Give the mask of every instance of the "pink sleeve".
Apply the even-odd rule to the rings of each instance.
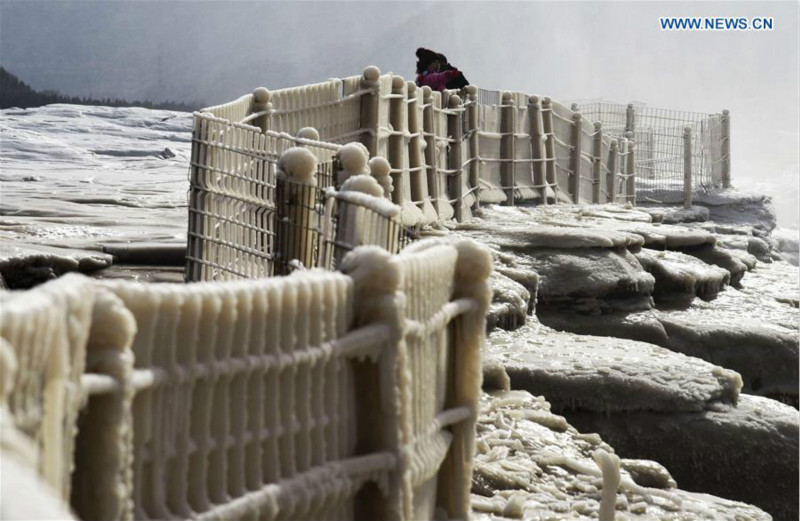
[[[458,71],[444,71],[437,73],[428,73],[423,77],[422,84],[430,86],[432,89],[440,91],[444,90],[448,81],[457,75]]]

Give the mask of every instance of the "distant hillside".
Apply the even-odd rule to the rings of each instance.
[[[120,107],[142,107],[150,109],[160,109],[190,112],[203,107],[205,103],[199,102],[187,103],[170,101],[158,103],[147,101],[129,101],[117,98],[92,99],[88,97],[66,96],[52,90],[36,91],[4,68],[0,66],[0,109],[13,107],[26,108],[58,103]]]

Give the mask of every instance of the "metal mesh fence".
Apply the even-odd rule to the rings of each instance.
[[[699,194],[723,186],[723,164],[726,158],[724,152],[723,115],[664,109],[631,104],[627,105],[607,102],[599,102],[579,106],[581,113],[593,121],[600,121],[603,125],[603,133],[619,138],[633,138],[636,147],[635,163],[637,199],[673,203],[684,200],[684,181],[686,156],[691,155],[692,192]],[[691,151],[686,151],[684,137],[686,127],[691,131]]]

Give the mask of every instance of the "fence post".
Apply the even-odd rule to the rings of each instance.
[[[723,188],[730,188],[731,159],[730,154],[730,119],[729,110],[725,109],[722,113],[722,134],[721,138],[722,172],[722,180]]]
[[[276,274],[287,274],[291,272],[290,261],[299,261],[306,268],[314,267],[315,249],[317,234],[314,220],[317,195],[316,184],[316,158],[307,148],[293,147],[285,151],[280,157],[276,182],[276,234],[275,238]]]
[[[683,195],[683,204],[686,209],[691,208],[692,204],[692,190],[693,186],[692,175],[692,128],[688,126],[684,128],[683,141],[684,172]]]
[[[407,83],[407,89],[409,102],[408,107],[408,131],[410,135],[408,163],[409,169],[410,193],[412,201],[418,204],[421,211],[425,212],[425,202],[428,198],[428,189],[427,185],[425,164],[423,158],[423,140],[421,124],[419,120],[418,105],[418,96],[417,87],[413,81]]]
[[[368,151],[370,156],[375,156],[377,152],[378,126],[378,113],[380,98],[380,70],[374,66],[370,66],[364,69],[361,81],[361,89],[372,91],[361,97],[360,117],[361,131],[361,143],[365,145]]]
[[[514,205],[515,177],[514,161],[515,155],[514,145],[515,139],[515,113],[516,109],[513,98],[510,92],[504,92],[502,95],[500,120],[501,140],[501,164],[500,168],[501,180],[502,185],[507,197],[506,202],[507,205]]]
[[[463,173],[462,164],[462,156],[461,152],[463,132],[462,123],[462,114],[460,109],[462,105],[460,97],[456,95],[451,95],[448,100],[448,109],[453,112],[447,114],[448,130],[448,135],[450,140],[448,152],[448,168],[449,172],[447,178],[447,199],[453,201],[454,217],[458,223],[463,221],[463,202],[462,177]]]
[[[477,88],[473,85],[467,86],[467,97],[466,114],[468,126],[469,138],[468,142],[469,150],[469,180],[468,185],[474,196],[473,211],[478,210],[480,206],[480,169],[479,146],[479,137],[478,105]]]
[[[397,367],[405,320],[405,310],[398,292],[400,287],[401,273],[397,263],[393,263],[391,254],[377,247],[363,249],[361,254],[347,255],[339,265],[339,271],[353,278],[353,320],[357,327],[378,323],[387,326],[390,336],[385,342],[376,361],[358,360],[353,362],[355,392],[366,388],[371,391],[360,393],[357,435],[357,444],[366,452],[390,451],[396,454],[406,442],[403,426],[398,424],[406,406],[401,393],[401,379],[406,376],[398,374]],[[369,494],[364,497],[360,509],[365,519],[405,519],[403,507],[408,485],[403,483],[403,477],[407,471],[408,462],[400,459],[388,479],[388,497],[378,494]],[[375,392],[376,384],[379,390]]]
[[[436,173],[438,157],[436,142],[434,118],[433,95],[432,90],[427,86],[422,87],[424,107],[423,110],[423,133],[425,141],[424,158],[425,158],[428,193],[438,214],[440,193],[439,192]]]
[[[627,169],[626,186],[626,201],[635,206],[636,202],[635,179],[635,141],[632,139],[628,139]]]
[[[405,131],[407,123],[406,103],[407,93],[405,80],[399,76],[393,76],[392,81],[392,87],[389,107],[389,122],[393,130],[388,139],[388,160],[392,168],[392,176],[394,189],[392,193],[392,200],[395,204],[403,205],[405,197],[405,181],[404,176],[406,171],[405,158]]]
[[[607,196],[608,202],[615,203],[616,201],[616,180],[618,160],[619,148],[618,140],[614,139],[611,142],[608,161],[608,171],[606,180],[607,184]]]
[[[545,96],[542,101],[542,117],[543,131],[546,137],[545,146],[545,153],[547,160],[545,164],[545,177],[546,183],[549,187],[553,187],[554,195],[554,200],[557,200],[555,192],[558,189],[556,179],[556,167],[555,140],[553,122],[553,111],[551,99]],[[546,193],[547,187],[544,188]]]
[[[534,183],[539,189],[541,200],[541,204],[547,205],[547,185],[545,177],[544,152],[544,138],[542,112],[542,105],[539,97],[534,95],[529,98],[528,103],[528,110],[530,122],[531,144],[532,151]]]
[[[633,135],[635,132],[635,109],[633,103],[628,103],[626,110],[626,124],[625,126],[626,136],[629,131]]]
[[[570,178],[569,189],[573,202],[580,203],[580,178],[581,144],[582,120],[582,115],[578,112],[574,112],[572,118],[571,146],[570,159],[570,169],[572,174]]]
[[[270,131],[271,121],[271,110],[272,112],[271,94],[267,88],[260,87],[253,90],[253,104],[252,113],[267,111],[267,114],[255,118],[252,122],[253,126],[259,127],[262,132]]]
[[[601,122],[598,121],[594,123],[593,160],[593,171],[592,176],[593,188],[592,201],[597,204],[600,203],[602,168],[602,143],[603,135]]]

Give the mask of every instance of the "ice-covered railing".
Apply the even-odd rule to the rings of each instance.
[[[427,240],[398,256],[378,247],[358,247],[343,259],[340,273],[318,270],[267,279],[191,285],[93,281],[74,275],[21,294],[2,293],[3,303],[0,373],[4,376],[3,409],[12,402],[11,417],[23,432],[31,410],[45,410],[46,426],[38,441],[46,462],[38,468],[44,477],[54,476],[81,519],[402,519],[467,519],[486,312],[490,295],[487,279],[492,266],[489,253],[470,241],[443,243]],[[45,360],[66,370],[45,372],[36,386],[29,379]],[[45,356],[40,346],[63,349],[63,356]],[[68,305],[80,293],[80,314]],[[77,430],[75,457],[70,448]]]
[[[361,143],[370,157],[388,159],[388,181],[381,182],[392,203],[400,208],[397,220],[403,230],[454,219],[460,221],[469,218],[481,202],[506,204],[567,202],[577,203],[635,202],[634,142],[626,138],[617,139],[577,112],[545,97],[478,89],[472,86],[460,91],[434,92],[390,73],[382,75],[376,67],[367,67],[361,75],[306,86],[272,91],[261,88],[228,104],[211,107],[195,114],[190,187],[187,275],[189,281],[261,277],[288,272],[297,267],[328,267],[342,257],[333,253],[330,244],[375,244],[376,239],[353,242],[352,238],[369,236],[369,232],[337,228],[351,238],[346,240],[331,235],[330,217],[322,208],[344,200],[340,197],[326,197],[327,187],[339,188],[341,181],[333,174],[347,168],[337,164],[343,144]],[[278,165],[282,152],[300,145],[316,158],[316,179],[301,190],[289,183],[296,206],[286,205]],[[363,218],[346,222],[347,227],[369,222]]]
[[[730,116],[727,110],[711,114],[655,108],[632,103],[627,105],[608,102],[595,102],[581,105],[573,104],[574,108],[602,123],[603,130],[618,139],[633,138],[637,144],[635,166],[638,177],[639,199],[670,203],[681,202],[690,206],[693,195],[717,189],[730,187]]]
[[[326,244],[331,243],[350,249],[358,244],[377,244],[395,253],[403,242],[404,232],[398,217],[377,214],[388,231],[382,242],[377,238],[358,242],[336,236],[347,232],[324,216],[327,201],[337,196],[329,190],[340,184],[346,176],[368,173],[366,151],[353,144],[345,146],[320,141],[316,129],[305,127],[299,130],[297,136],[269,131],[243,123],[232,123],[205,112],[195,114],[190,182],[186,279],[190,281],[256,278],[288,273],[299,266],[332,268],[338,258]],[[244,106],[259,107],[255,101],[270,95],[258,92],[214,111],[237,114]],[[383,190],[390,190],[391,178],[383,182],[379,197],[383,198]],[[359,201],[349,200],[345,205],[364,205],[368,197],[362,197]],[[245,121],[258,121],[258,112],[252,118],[244,117]],[[360,235],[369,237],[370,231],[365,230]],[[388,176],[387,166],[383,174],[374,174]]]
[[[89,279],[74,275],[68,275],[47,285],[25,292],[0,291],[0,364],[4,365],[0,371],[0,402],[10,416],[14,427],[30,438],[35,452],[32,456],[39,474],[65,501],[69,499],[76,420],[82,399],[80,380],[84,370],[87,344],[94,302],[94,286]]]

